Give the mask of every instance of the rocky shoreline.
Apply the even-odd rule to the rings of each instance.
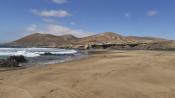
[[[22,55],[16,56],[9,56],[8,58],[4,57],[6,58],[1,58],[0,61],[0,68],[3,69],[7,69],[11,68],[10,69],[27,68],[33,66],[40,66],[54,64],[66,62],[74,60],[83,58],[87,56],[88,55],[87,51],[79,51],[78,53],[74,54],[58,54],[60,55],[53,54],[50,52],[46,52],[45,54],[41,55],[38,57],[27,57]]]

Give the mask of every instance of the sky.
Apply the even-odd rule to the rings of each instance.
[[[0,43],[12,41],[27,35],[37,32],[44,33],[48,33],[58,35],[71,34],[80,37],[88,36],[91,35],[106,32],[115,32],[127,36],[148,36],[166,38],[175,40],[175,0],[0,0]]]

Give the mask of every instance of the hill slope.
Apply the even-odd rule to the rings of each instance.
[[[32,47],[38,47],[42,46],[51,47],[57,47],[59,45],[69,44],[79,39],[71,35],[57,36],[49,34],[44,34],[36,33],[31,35],[30,35],[15,41],[9,44],[12,45],[17,46]]]
[[[125,37],[116,33],[109,32],[105,32],[105,33],[95,35],[82,38],[80,41],[80,43],[124,43],[128,42],[128,39]]]
[[[105,48],[120,49],[175,49],[175,42],[173,41],[163,39],[159,38],[147,37],[126,36],[118,35],[120,34],[109,32],[105,32],[107,33],[97,34],[95,35],[82,38],[78,38],[72,35],[55,36],[55,35],[48,34],[44,34],[36,33],[25,37],[15,41],[9,44],[10,46],[14,46],[31,47],[58,47],[69,48],[73,48],[81,46],[86,47],[84,46],[91,45],[99,45],[101,44],[105,46],[105,47]],[[112,46],[109,45],[110,43]]]

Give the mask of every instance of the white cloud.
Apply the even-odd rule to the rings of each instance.
[[[57,23],[57,21],[53,19],[48,18],[44,18],[43,21],[47,23]]]
[[[70,22],[71,25],[76,25],[76,23],[74,22]]]
[[[67,0],[52,0],[52,2],[59,4],[67,3],[69,1]]]
[[[63,4],[68,2],[68,0],[45,0],[45,1],[49,1],[49,2],[55,3],[55,4]],[[44,1],[44,0],[43,0]]]
[[[59,25],[49,24],[47,27],[48,32],[47,30],[47,32],[51,34],[58,35],[62,35],[69,34],[79,37],[83,37],[91,35],[92,33],[85,32],[81,30],[73,29]]]
[[[42,30],[37,27],[39,26],[33,25],[27,28],[28,33],[30,30],[31,33],[36,32],[44,33],[56,35],[60,36],[61,35],[69,34],[73,35],[77,37],[83,37],[92,35],[94,34],[89,32],[85,32],[83,31],[78,29],[74,29],[67,27],[59,25],[52,24],[48,24],[48,25],[45,26],[47,27],[41,27],[45,29],[43,30],[42,28]]]
[[[124,13],[124,16],[128,18],[130,18],[131,14],[127,12],[128,13]]]
[[[151,16],[149,17],[155,16],[159,13],[158,12],[154,10],[151,10],[147,12],[147,16]]]
[[[71,14],[65,10],[44,10],[40,11],[36,10],[33,10],[32,12],[37,15],[39,16],[48,17],[64,17],[72,15]]]
[[[32,26],[27,27],[26,31],[27,30],[29,32],[33,32],[37,31],[37,25],[35,24],[30,25]]]

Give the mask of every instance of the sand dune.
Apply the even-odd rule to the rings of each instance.
[[[20,70],[0,72],[0,98],[175,98],[175,52],[161,51],[108,51],[106,52],[101,52],[97,54],[93,54],[89,57],[84,59],[70,62],[61,64],[50,65],[46,67],[36,67]]]

